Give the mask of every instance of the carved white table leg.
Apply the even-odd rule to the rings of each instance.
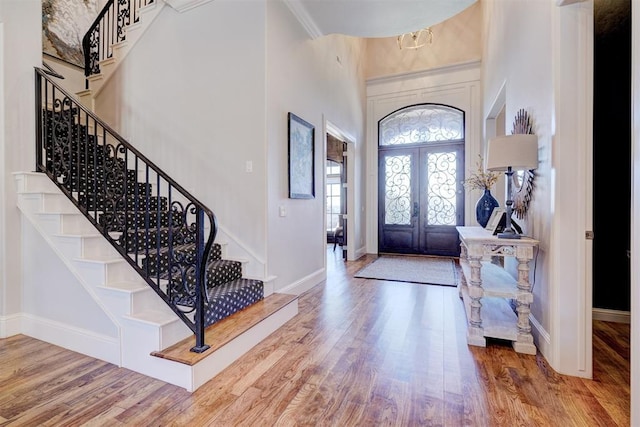
[[[464,286],[468,286],[466,282],[466,279],[463,274],[462,277],[459,278],[459,282],[457,286],[459,297],[459,298],[463,298],[462,291],[462,287]],[[460,246],[461,246],[460,262],[465,262],[467,258],[467,252],[466,248],[462,243]]]
[[[513,342],[513,349],[518,352],[535,355],[537,351],[533,341],[533,337],[531,333],[531,327],[529,319],[530,311],[530,306],[533,301],[533,296],[531,292],[531,285],[529,281],[529,262],[532,258],[532,248],[528,247],[518,247],[516,257],[518,261],[518,291],[516,300],[517,324],[517,340]]]
[[[467,258],[469,263],[471,273],[471,277],[467,279],[468,289],[469,296],[471,300],[470,305],[470,312],[469,325],[467,333],[467,340],[468,344],[485,347],[486,341],[482,324],[481,310],[482,306],[481,299],[483,295],[481,280],[481,256],[474,254],[467,254]]]

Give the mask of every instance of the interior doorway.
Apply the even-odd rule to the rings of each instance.
[[[631,114],[631,0],[620,0],[613,2],[598,1],[594,3],[594,62],[593,137],[593,295],[594,319],[630,323],[631,297],[631,260],[630,256],[631,234],[631,133],[632,129]],[[612,166],[615,171],[615,191],[623,196],[615,198],[615,208],[611,208],[611,176]],[[611,280],[612,270],[619,279]]]
[[[327,243],[333,245],[333,251],[339,250],[342,254],[343,259],[347,260],[347,237],[348,233],[347,214],[347,170],[348,166],[346,153],[348,148],[347,143],[337,137],[327,133],[326,178],[326,188],[325,192],[326,204]]]

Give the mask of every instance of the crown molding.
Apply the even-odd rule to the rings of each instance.
[[[164,2],[176,10],[180,12],[184,12],[214,0],[164,0]]]
[[[587,0],[556,0],[556,4],[560,7],[576,3],[578,3],[586,1]]]
[[[416,79],[444,74],[450,74],[454,72],[472,72],[475,80],[480,78],[479,74],[481,65],[481,60],[470,60],[467,61],[435,67],[430,69],[406,72],[384,76],[370,78],[366,80],[367,86],[373,86],[395,82],[400,82],[412,79]],[[478,73],[476,78],[474,74]]]
[[[300,0],[283,0],[283,1],[293,14],[312,39],[315,39],[324,36],[323,32],[319,28],[314,20],[309,14],[307,10],[304,6]]]

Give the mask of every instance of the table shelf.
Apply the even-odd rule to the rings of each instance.
[[[481,299],[482,309],[482,318],[483,336],[513,341],[517,340],[517,329],[516,325],[517,317],[507,299],[499,297],[484,297]],[[470,299],[467,286],[463,285],[460,290],[468,320],[470,317]]]
[[[488,261],[481,261],[481,279],[483,292],[483,296],[510,298],[516,298],[518,290],[517,287],[517,281],[506,271],[503,268]],[[471,277],[471,268],[466,260],[461,259],[460,264],[465,278]]]

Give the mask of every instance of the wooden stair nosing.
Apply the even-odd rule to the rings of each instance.
[[[275,293],[266,297],[262,300],[219,321],[208,327],[205,334],[207,344],[212,346],[201,354],[189,351],[195,344],[195,337],[191,336],[161,351],[152,352],[150,355],[192,366],[202,360],[263,320],[286,306],[297,299],[298,295]]]

